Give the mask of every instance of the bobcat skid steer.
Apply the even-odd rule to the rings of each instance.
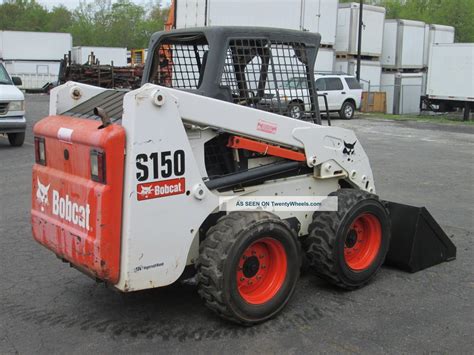
[[[36,162],[33,168],[32,224],[34,239],[77,269],[124,292],[165,286],[197,273],[198,291],[207,306],[222,317],[246,325],[262,322],[279,313],[293,295],[304,257],[315,274],[344,289],[356,289],[370,281],[385,261],[413,272],[455,257],[455,247],[425,209],[380,200],[375,193],[375,185],[368,157],[354,133],[350,130],[321,125],[313,72],[320,39],[319,34],[266,28],[210,27],[156,33],[152,38],[141,88],[130,92],[106,89],[70,82],[51,90],[50,114],[34,126]],[[258,196],[297,197],[329,196],[338,201],[335,211],[264,210],[230,211],[220,208],[223,198]],[[299,82],[299,87],[286,90],[288,82]]]

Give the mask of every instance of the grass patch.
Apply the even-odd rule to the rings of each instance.
[[[363,118],[372,119],[383,119],[399,121],[411,121],[426,122],[444,124],[467,125],[474,125],[474,120],[464,121],[463,122],[462,117],[457,116],[441,115],[395,115],[379,113],[359,113],[359,117]]]

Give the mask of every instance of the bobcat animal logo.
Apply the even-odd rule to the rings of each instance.
[[[41,207],[41,211],[44,212],[44,208],[49,205],[48,195],[50,186],[50,184],[46,186],[47,185],[43,185],[39,179],[40,178],[37,178],[38,188],[37,187],[36,197]]]
[[[152,186],[142,186],[141,189],[142,190],[138,193],[141,195],[147,196],[152,193]]]
[[[357,142],[357,141],[351,144],[344,141],[344,145],[343,154],[349,155],[353,155],[355,151],[355,149],[354,148]]]

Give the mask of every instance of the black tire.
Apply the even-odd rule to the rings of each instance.
[[[25,132],[22,132],[18,133],[8,133],[8,139],[11,146],[18,147],[23,145],[25,138]]]
[[[301,250],[296,234],[287,223],[270,213],[266,212],[232,212],[220,218],[214,226],[210,228],[206,235],[206,239],[201,243],[200,254],[197,263],[198,292],[207,307],[225,319],[247,326],[266,321],[280,312],[288,302],[294,291],[299,275],[301,264]],[[281,284],[266,302],[255,304],[249,303],[236,286],[246,280],[243,276],[238,279],[237,273],[244,268],[246,263],[252,261],[255,256],[245,257],[244,253],[257,242],[270,239],[282,245],[286,258],[286,274],[281,277]],[[259,277],[258,273],[266,267],[261,261],[254,277]],[[268,275],[273,267],[269,262]],[[243,260],[245,260],[243,267],[239,267]],[[274,265],[281,265],[279,260],[277,261]],[[255,281],[256,285],[261,281]]]
[[[339,112],[339,115],[341,119],[352,119],[354,116],[355,110],[355,106],[353,102],[351,101],[345,101],[342,106]]]
[[[304,243],[304,249],[312,269],[318,276],[339,287],[350,290],[362,287],[370,281],[379,270],[385,259],[390,243],[390,218],[386,209],[379,200],[377,196],[364,191],[352,189],[342,189],[328,195],[338,197],[338,211],[314,212],[313,220],[309,227],[309,234]],[[371,253],[366,252],[361,262],[350,260],[354,264],[361,265],[366,262],[362,267],[352,268],[348,260],[353,256],[345,256],[346,252],[352,252],[359,241],[362,246],[360,250],[366,245],[373,245],[367,242],[370,237],[360,241],[360,234],[354,229],[360,225],[358,224],[351,228],[355,220],[364,221],[367,217],[372,221],[378,220],[380,227],[374,235],[381,235],[373,240],[380,240],[370,249]],[[373,226],[377,226],[376,221],[374,225],[369,222],[365,229],[374,231]],[[356,249],[355,253],[360,252]]]
[[[288,116],[295,119],[302,119],[304,114],[304,106],[302,103],[295,101],[293,102],[291,102],[288,106]]]

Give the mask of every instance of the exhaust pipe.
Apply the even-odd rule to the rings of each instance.
[[[109,116],[105,110],[103,108],[99,107],[95,107],[93,110],[94,115],[99,116],[102,122],[102,125],[97,128],[101,129],[104,128],[110,125],[111,124],[111,120]]]

